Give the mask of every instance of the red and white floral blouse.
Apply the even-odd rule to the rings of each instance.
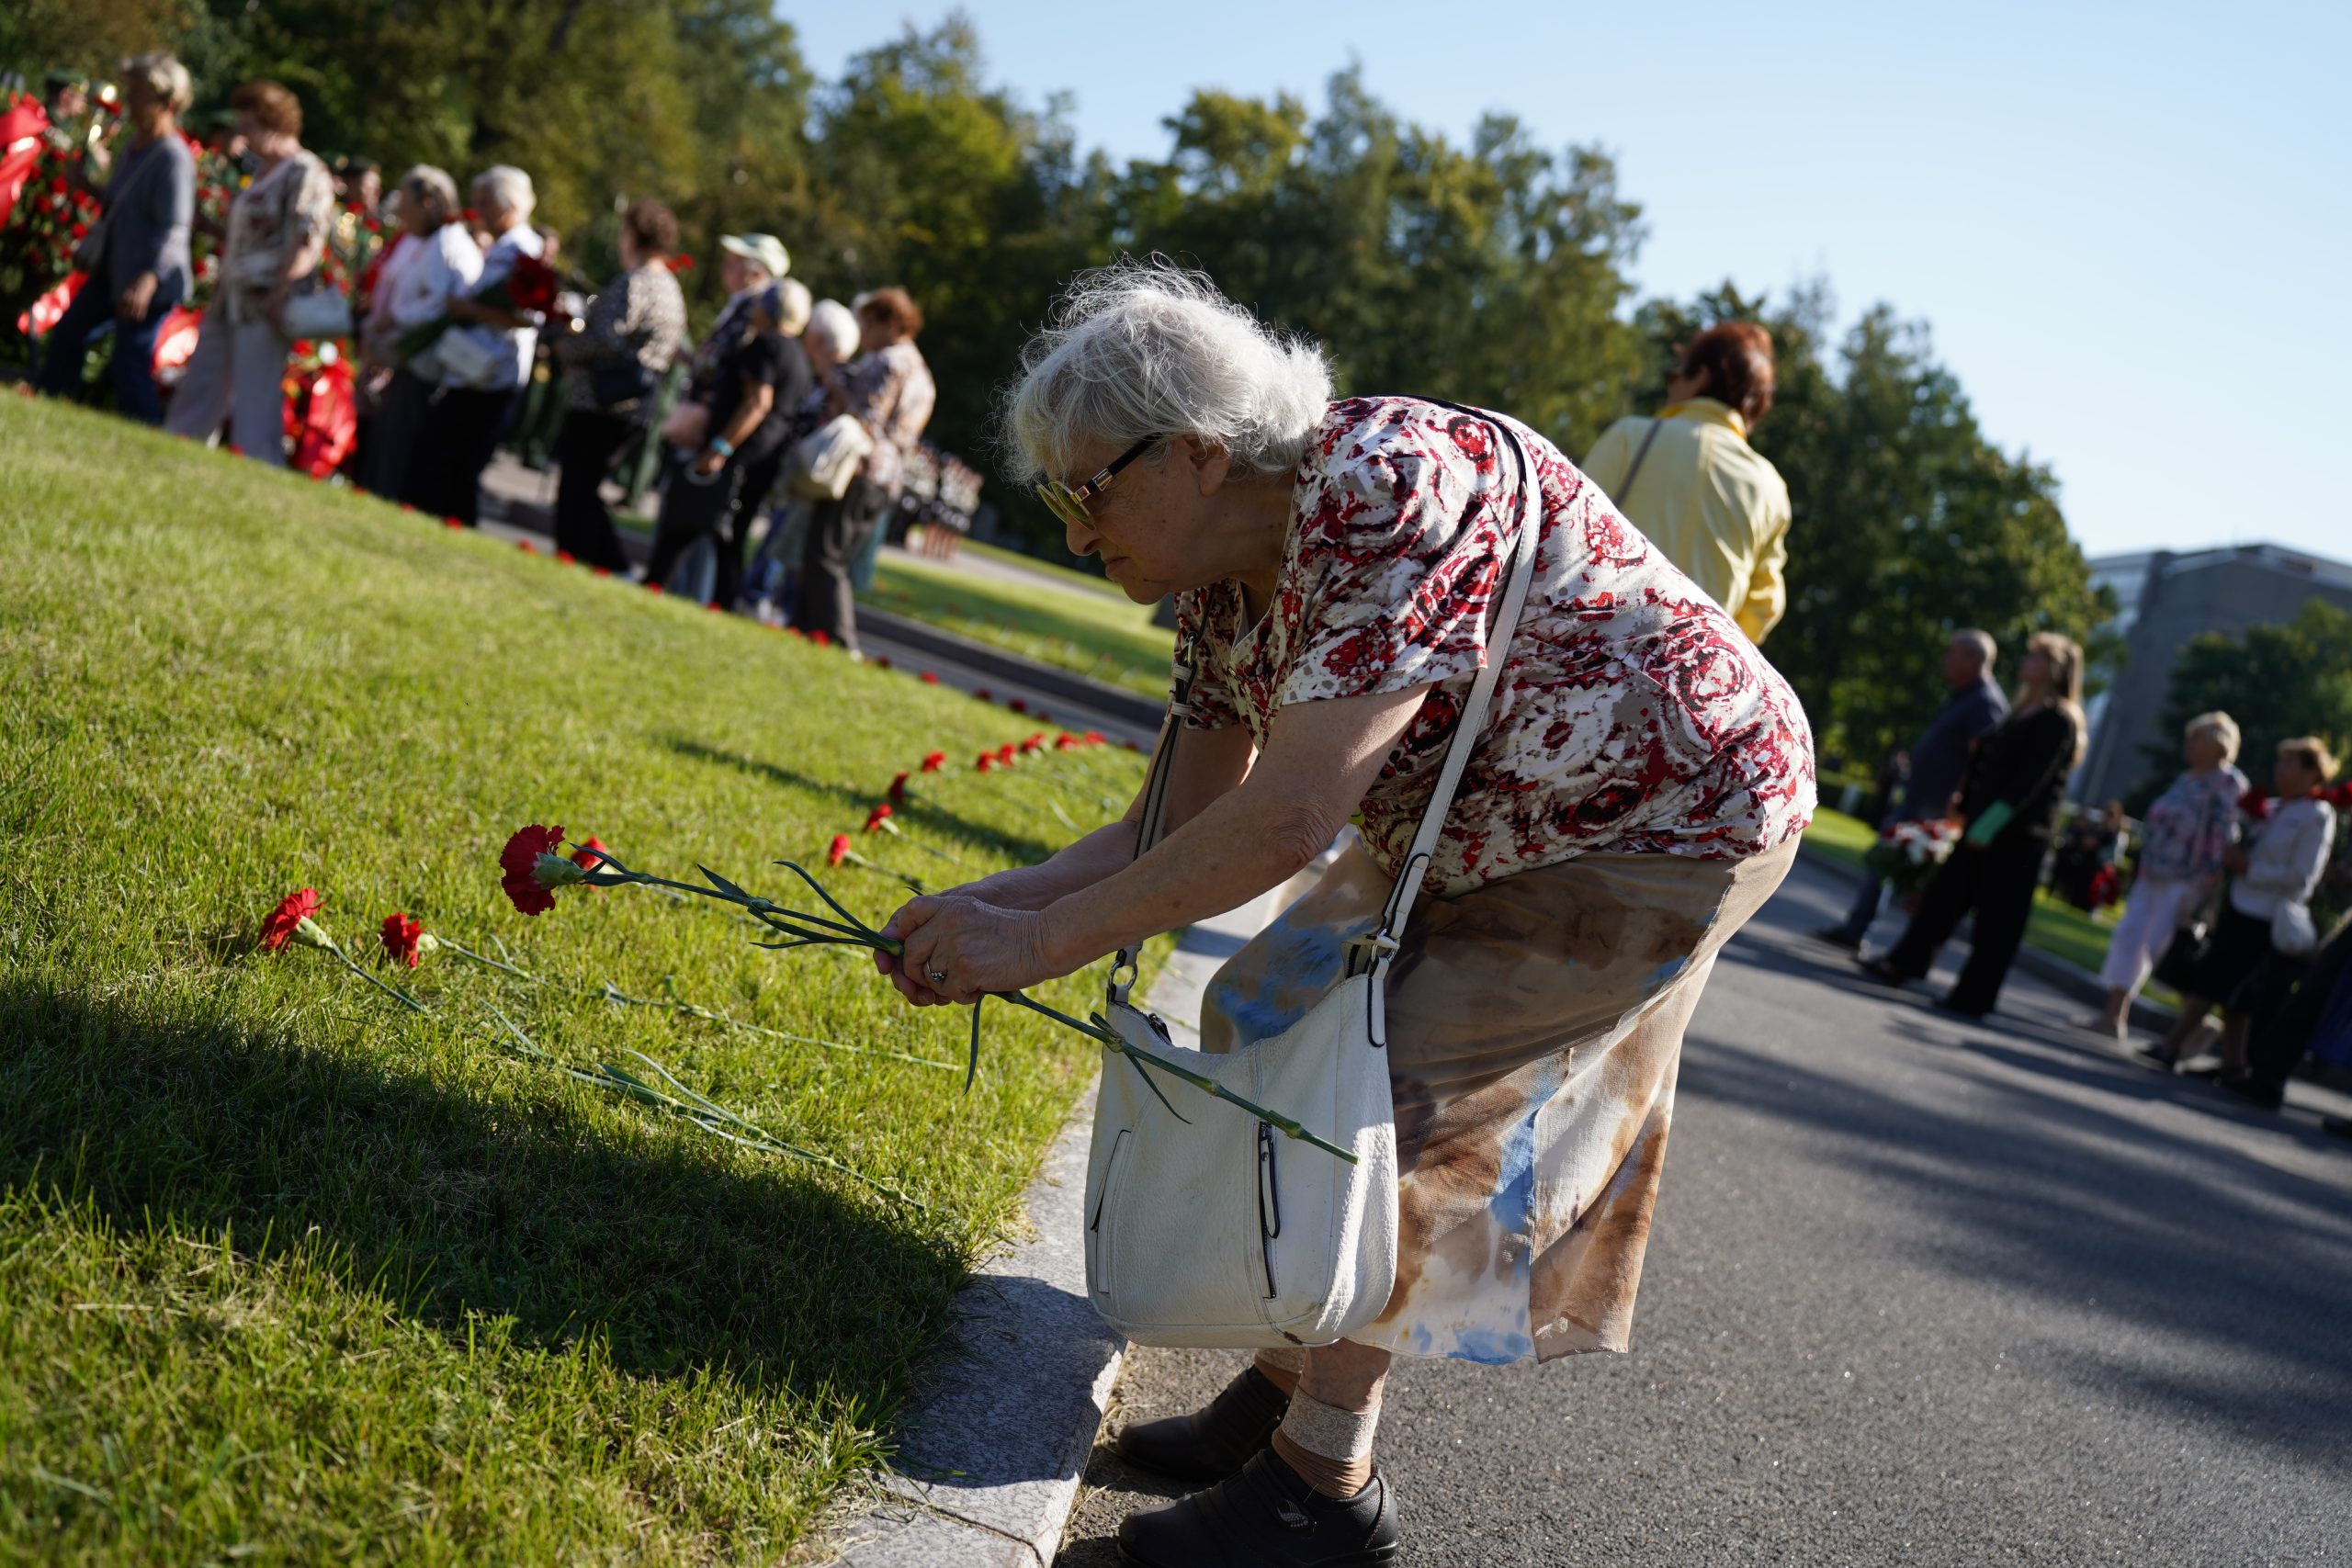
[[[1449,815],[1426,886],[1449,895],[1591,851],[1740,858],[1771,851],[1804,830],[1815,806],[1812,735],[1797,697],[1729,616],[1664,558],[1554,446],[1515,421],[1510,425],[1539,475],[1544,508],[1532,587],[1490,711]],[[1298,471],[1286,553],[1272,605],[1250,626],[1239,585],[1229,581],[1178,595],[1180,632],[1195,650],[1194,726],[1247,725],[1261,746],[1281,705],[1436,684],[1361,807],[1365,842],[1392,871],[1402,863],[1484,649],[1489,596],[1498,593],[1520,510],[1518,467],[1491,423],[1419,399],[1362,398],[1331,404]]]

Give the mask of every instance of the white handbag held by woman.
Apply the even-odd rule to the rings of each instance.
[[[1128,1003],[1136,950],[1119,953],[1106,999],[1107,1021],[1131,1046],[1184,1065],[1355,1155],[1353,1164],[1297,1140],[1224,1100],[1207,1098],[1112,1049],[1104,1049],[1085,1199],[1087,1272],[1091,1300],[1112,1328],[1142,1344],[1231,1348],[1329,1345],[1383,1311],[1393,1290],[1398,1242],[1396,1149],[1385,1040],[1385,987],[1387,972],[1498,679],[1532,580],[1540,509],[1532,470],[1515,435],[1495,422],[1516,455],[1522,485],[1518,539],[1481,669],[1467,697],[1429,803],[1377,929],[1349,944],[1346,976],[1288,1031],[1225,1055],[1179,1049],[1159,1019]],[[1169,717],[1148,776],[1138,854],[1159,838],[1173,749],[1186,716],[1193,668],[1180,651]]]

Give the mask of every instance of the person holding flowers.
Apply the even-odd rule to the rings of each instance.
[[[166,428],[174,434],[210,442],[227,420],[232,443],[248,457],[270,466],[285,466],[283,374],[291,340],[283,317],[291,295],[318,267],[334,210],[332,181],[323,163],[301,145],[302,110],[295,95],[275,81],[252,81],[240,85],[230,96],[241,132],[260,162],[255,177],[230,204],[221,288],[206,318],[167,418]]]
[[[530,221],[537,199],[530,177],[519,168],[499,164],[475,176],[472,203],[482,225],[494,238],[470,287],[447,299],[446,315],[430,330],[440,367],[439,384],[428,399],[406,498],[427,513],[477,526],[481,478],[506,428],[535,360],[538,327],[554,300],[555,278],[540,260],[544,243]]]
[[[85,240],[79,259],[90,276],[48,338],[40,378],[41,390],[54,396],[71,395],[80,384],[88,338],[111,321],[115,333],[110,360],[118,409],[125,415],[153,426],[163,420],[163,403],[153,369],[155,336],[164,319],[186,299],[192,285],[190,239],[197,185],[195,160],[179,130],[178,117],[193,99],[193,87],[187,69],[168,52],[135,55],[122,63],[130,136],[114,162],[101,201],[101,216],[95,235]]]
[[[1509,1363],[1624,1349],[1666,1145],[1683,1031],[1722,948],[1786,874],[1815,803],[1811,735],[1798,699],[1727,614],[1661,555],[1548,440],[1507,416],[1399,396],[1334,400],[1323,351],[1267,329],[1199,275],[1134,262],[1081,276],[1027,352],[1005,415],[1013,466],[1133,601],[1176,595],[1180,644],[1194,672],[1168,786],[1166,838],[1138,856],[1142,804],[1044,861],[908,903],[882,929],[903,948],[876,961],[910,1004],[935,1007],[1036,983],[1289,883],[1358,816],[1363,827],[1311,890],[1223,966],[1204,1000],[1203,1043],[1227,1050],[1286,1030],[1341,978],[1346,942],[1375,928],[1487,643],[1489,617],[1519,547],[1532,548],[1532,587],[1390,978],[1385,1006],[1399,1164],[1399,1261],[1385,1311],[1344,1342],[1259,1356],[1205,1411],[1129,1427],[1118,1440],[1131,1461],[1208,1488],[1120,1528],[1125,1560],[1153,1568],[1295,1562],[1310,1529],[1317,1562],[1387,1562],[1396,1547],[1396,1502],[1371,1460],[1385,1377],[1397,1353]]]

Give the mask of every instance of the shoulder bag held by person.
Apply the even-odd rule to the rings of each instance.
[[[1138,1343],[1232,1348],[1331,1344],[1379,1314],[1393,1292],[1398,1247],[1397,1160],[1385,1039],[1385,987],[1389,967],[1491,699],[1531,584],[1541,512],[1531,467],[1515,435],[1496,421],[1517,457],[1522,487],[1521,525],[1487,644],[1487,660],[1466,700],[1435,786],[1377,930],[1350,944],[1346,976],[1289,1030],[1225,1055],[1179,1050],[1159,1020],[1128,1001],[1136,950],[1119,953],[1105,998],[1106,1020],[1130,1046],[1208,1077],[1356,1156],[1353,1164],[1282,1132],[1226,1101],[1188,1096],[1180,1118],[1143,1062],[1106,1048],[1093,1127],[1085,1202],[1089,1297],[1110,1326]],[[1148,779],[1138,854],[1150,848],[1160,829],[1172,755],[1186,715],[1193,672],[1188,648],[1177,660],[1169,723]]]
[[[786,463],[786,487],[791,494],[816,501],[839,501],[843,497],[865,458],[872,453],[875,442],[861,421],[851,413],[839,414],[795,445]]]

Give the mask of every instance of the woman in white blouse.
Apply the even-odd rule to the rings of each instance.
[[[529,221],[537,202],[532,182],[524,170],[499,164],[476,176],[471,190],[474,209],[492,243],[481,255],[475,277],[447,301],[447,311],[458,323],[443,335],[438,387],[429,398],[423,430],[412,457],[406,500],[430,513],[477,526],[481,476],[492,458],[536,356],[537,321],[479,301],[474,297],[507,281],[524,258],[539,259],[545,243]]]
[[[403,175],[398,192],[403,234],[379,278],[364,333],[365,352],[372,364],[396,367],[381,394],[362,460],[360,483],[371,492],[395,498],[406,495],[413,452],[423,425],[427,401],[439,381],[442,368],[432,347],[404,361],[398,346],[402,334],[448,315],[451,300],[468,288],[481,271],[482,255],[459,217],[460,206],[453,178],[441,168],[419,164]]]
[[[2242,1071],[2245,1026],[2268,962],[2278,956],[2299,961],[2305,953],[2278,954],[2273,936],[2288,911],[2300,908],[2308,922],[2308,903],[2316,889],[2334,844],[2335,809],[2319,795],[2335,772],[2335,760],[2323,740],[2301,737],[2280,742],[2274,769],[2275,797],[2248,844],[2231,847],[2222,861],[2234,878],[2198,967],[2193,992],[2183,997],[2179,1019],[2164,1041],[2141,1055],[2165,1071],[2174,1070],[2213,1005],[2223,1008],[2224,1071]]]

